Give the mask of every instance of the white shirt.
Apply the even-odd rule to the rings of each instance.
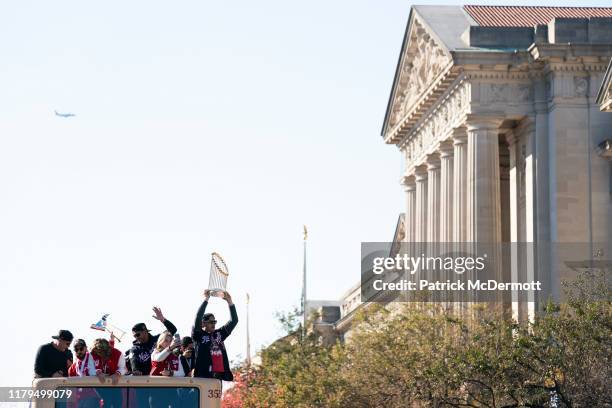
[[[83,360],[77,360],[75,365],[77,376],[82,377],[86,376],[84,373],[88,371],[87,377],[88,376],[96,376],[96,371],[94,359],[88,351]]]

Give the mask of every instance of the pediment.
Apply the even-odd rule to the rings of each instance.
[[[400,243],[404,241],[406,236],[406,232],[405,217],[404,213],[401,213],[398,218],[394,235],[393,242],[396,243]]]
[[[596,101],[602,111],[608,112],[612,112],[612,59],[608,66],[602,83],[598,93],[597,99]]]
[[[396,73],[383,130],[383,136],[397,126],[415,109],[417,103],[448,69],[452,61],[452,57],[450,53],[433,32],[419,20],[418,15],[414,12],[409,23]]]
[[[612,83],[609,83],[604,98],[602,102],[602,108],[606,111],[612,111]]]

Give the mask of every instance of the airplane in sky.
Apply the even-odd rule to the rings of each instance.
[[[62,117],[64,118],[75,117],[76,115],[72,113],[58,113],[56,110],[54,111],[56,116]]]

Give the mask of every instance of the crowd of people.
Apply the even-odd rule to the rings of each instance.
[[[227,381],[233,380],[225,347],[224,340],[230,335],[237,324],[238,318],[235,306],[229,293],[223,291],[223,297],[228,304],[231,318],[229,322],[217,329],[215,316],[206,310],[211,293],[208,289],[204,293],[204,300],[197,311],[191,335],[180,338],[177,333],[177,329],[163,314],[160,308],[153,307],[154,317],[165,326],[166,330],[159,334],[153,336],[145,323],[138,323],[132,327],[133,342],[131,348],[123,353],[115,348],[112,334],[110,340],[98,337],[89,348],[84,339],[78,339],[74,342],[72,354],[70,347],[74,339],[73,334],[68,330],[59,330],[58,335],[52,336],[53,341],[40,347],[37,353],[34,366],[35,378],[97,376],[102,382],[109,376],[115,384],[121,376],[129,375],[138,376],[143,375],[162,376],[214,378]]]

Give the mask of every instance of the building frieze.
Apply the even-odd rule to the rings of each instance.
[[[523,103],[531,101],[533,98],[533,87],[531,82],[521,83],[489,82],[472,82],[472,102],[476,104],[491,104],[500,103],[504,104],[513,103]]]
[[[441,142],[449,138],[453,129],[463,124],[468,113],[495,111],[507,111],[508,117],[533,113],[537,81],[543,80],[542,87],[549,102],[559,98],[584,100],[590,91],[589,81],[593,80],[587,72],[568,72],[559,76],[536,75],[533,71],[523,72],[485,72],[477,73],[465,71],[434,103],[399,141],[398,146],[405,156],[407,175],[416,167],[425,163],[427,155],[436,151]]]
[[[547,80],[545,88],[547,101],[551,102],[574,99],[578,102],[587,103],[584,99],[588,96],[595,97],[600,79],[598,75],[588,75],[590,73],[570,71],[558,71]],[[590,82],[596,86],[589,87]]]

